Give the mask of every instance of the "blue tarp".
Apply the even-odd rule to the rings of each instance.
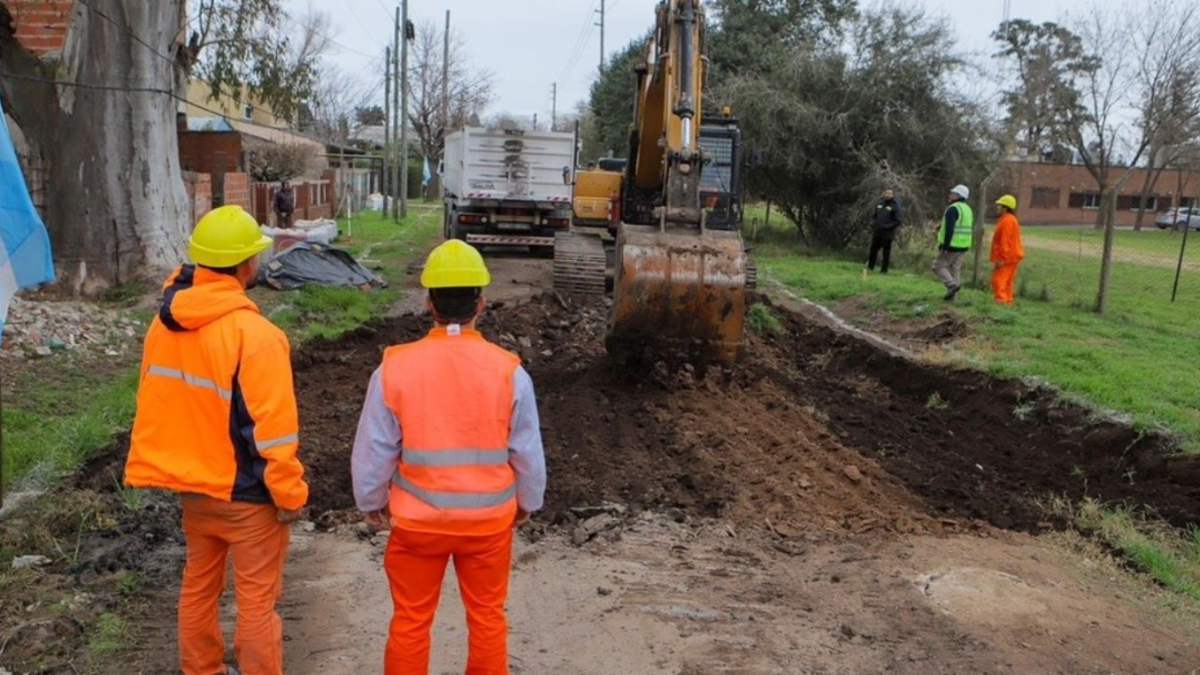
[[[3,118],[3,106],[0,100],[0,340],[11,299],[17,290],[54,280],[54,270],[48,234],[30,198],[28,188],[18,162],[14,146]]]

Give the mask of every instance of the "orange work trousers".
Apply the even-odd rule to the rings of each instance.
[[[507,529],[500,534],[485,536],[442,535],[392,528],[384,560],[393,600],[393,613],[384,661],[384,675],[428,675],[431,639],[430,633],[448,560],[452,558],[464,605],[469,633],[466,675],[507,675],[507,627],[505,614],[512,550],[513,530]]]
[[[282,574],[290,535],[289,526],[277,521],[277,509],[271,505],[221,501],[207,496],[185,495],[183,499],[183,529],[187,546],[186,562],[179,601],[178,626],[181,668],[184,675],[222,675],[227,672],[224,664],[225,646],[219,621],[219,599],[225,588],[227,555],[232,557],[237,614],[234,641],[235,657],[242,675],[283,675],[282,622],[275,610],[282,588]]]
[[[1012,304],[1014,300],[1014,291],[1015,277],[1019,263],[1011,263],[1009,264],[999,264],[995,265],[992,275],[992,287],[995,300],[1000,303],[1005,304]]]

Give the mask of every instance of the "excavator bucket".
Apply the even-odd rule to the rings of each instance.
[[[618,237],[613,303],[607,340],[608,351],[617,358],[644,357],[648,351],[701,363],[712,361],[729,364],[736,360],[742,341],[746,301],[747,262],[739,232],[681,227],[662,229],[652,226],[622,224]]]

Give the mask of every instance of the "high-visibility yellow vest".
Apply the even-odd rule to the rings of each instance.
[[[965,201],[956,201],[950,205],[946,212],[953,208],[959,212],[953,235],[949,244],[949,248],[968,250],[971,246],[973,238],[973,211]],[[945,245],[947,222],[944,214],[938,234],[938,245]]]

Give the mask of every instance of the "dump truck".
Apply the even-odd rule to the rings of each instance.
[[[635,108],[629,138],[629,155],[621,175],[615,244],[609,257],[601,237],[578,231],[559,234],[555,250],[555,287],[568,292],[603,293],[609,276],[614,293],[606,338],[606,350],[619,360],[643,360],[649,351],[732,364],[742,346],[748,281],[754,277],[738,227],[740,207],[728,199],[738,192],[733,185],[737,143],[736,124],[710,125],[710,136],[724,126],[729,153],[720,158],[713,143],[702,143],[704,9],[701,0],[662,0],[656,6],[656,22],[643,59],[636,68]],[[728,168],[728,182],[715,174]],[[722,191],[728,197],[720,214]],[[706,171],[717,178],[706,183]]]
[[[444,234],[446,238],[458,238],[477,246],[520,246],[542,255],[552,255],[556,233],[568,230],[571,222],[573,169],[575,161],[575,135],[569,132],[535,131],[465,127],[449,135],[446,139],[441,173],[444,187]]]

